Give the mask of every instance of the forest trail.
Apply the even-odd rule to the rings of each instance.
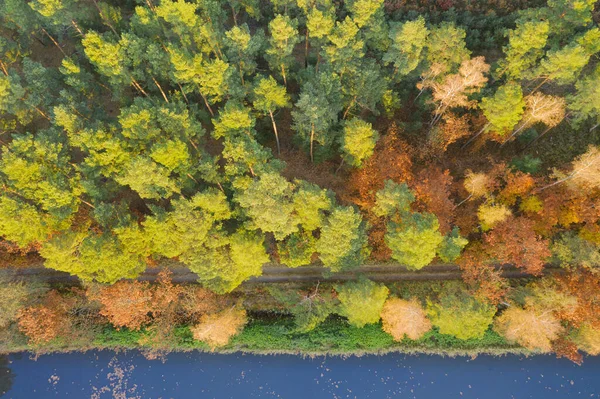
[[[334,281],[345,281],[354,280],[362,276],[374,281],[384,282],[424,280],[461,280],[461,271],[457,265],[445,264],[431,265],[417,271],[409,270],[404,266],[393,264],[371,264],[362,266],[354,270],[330,274],[328,269],[320,266],[309,266],[294,268],[268,264],[263,267],[263,275],[249,279],[242,284],[301,282]],[[45,268],[42,265],[28,268],[0,269],[0,277],[33,278],[41,282],[71,284],[79,282],[78,278],[67,273]],[[197,282],[198,276],[185,267],[179,265],[170,267],[172,274],[172,280],[176,283],[192,283]],[[498,265],[497,268],[502,269],[502,276],[506,278],[526,278],[532,276],[511,265]],[[161,267],[148,267],[137,280],[153,282],[157,280],[158,275],[162,269]],[[564,269],[549,266],[545,268],[543,273],[560,272]]]

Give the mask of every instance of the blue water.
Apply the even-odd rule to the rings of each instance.
[[[328,398],[433,398],[437,399],[464,398],[496,399],[521,398],[549,399],[556,398],[598,398],[600,391],[600,358],[586,358],[582,367],[547,355],[527,358],[512,356],[498,358],[481,356],[473,360],[466,358],[444,358],[433,356],[419,356],[391,355],[342,358],[334,357],[307,359],[291,356],[217,355],[198,353],[177,353],[168,355],[164,363],[160,360],[148,360],[136,352],[118,353],[104,351],[83,353],[47,355],[34,360],[27,354],[9,356],[7,368],[0,367],[0,385],[5,387],[12,373],[12,386],[2,398],[90,398],[94,399],[113,398],[123,399],[136,398],[282,398],[305,399]]]

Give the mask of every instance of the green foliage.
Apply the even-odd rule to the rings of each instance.
[[[338,206],[332,210],[325,224],[321,229],[321,235],[316,245],[316,249],[324,265],[334,272],[355,268],[360,266],[368,256],[366,228],[361,216],[353,207],[342,207]]]
[[[140,256],[126,251],[120,241],[114,236],[105,234],[66,232],[51,239],[42,245],[40,253],[45,259],[44,265],[49,268],[69,273],[87,281],[95,281],[103,283],[113,283],[123,278],[135,278],[147,267]]]
[[[448,235],[444,236],[444,238],[437,251],[437,253],[441,260],[447,263],[455,262],[459,257],[463,248],[468,244],[468,240],[460,235],[459,229],[455,226],[452,231]]]
[[[297,22],[284,15],[278,15],[269,22],[269,32],[271,36],[269,40],[270,47],[266,49],[266,58],[270,65],[273,71],[280,70],[283,80],[287,82],[286,72],[293,63],[294,59],[292,55],[294,47],[300,40],[297,33]]]
[[[395,260],[411,269],[420,269],[427,265],[435,258],[438,248],[444,240],[444,238],[439,231],[439,223],[437,217],[432,214],[415,213],[403,215],[400,222],[390,221],[387,226],[387,231],[385,236],[385,240],[388,246],[392,251],[392,256]]]
[[[485,97],[481,100],[480,107],[489,123],[487,130],[491,131],[499,135],[505,135],[511,132],[519,122],[523,115],[525,107],[525,102],[523,98],[523,93],[520,85],[513,83],[508,83],[499,87],[495,94],[491,97]]]
[[[301,232],[292,233],[285,241],[277,243],[277,247],[280,263],[292,268],[311,264],[313,254],[316,252],[315,243],[316,245],[316,239],[309,233],[303,231]]]
[[[305,231],[309,232],[321,228],[325,220],[325,216],[324,212],[328,211],[332,208],[334,201],[332,198],[332,193],[326,190],[322,189],[316,185],[303,181],[296,181],[297,190],[294,195],[293,202],[294,215],[296,219]]]
[[[298,224],[293,215],[294,206],[293,203],[293,186],[287,180],[277,173],[266,173],[254,180],[236,196],[236,200],[245,211],[250,220],[247,226],[251,229],[260,229],[265,232],[272,232],[277,240],[281,240],[298,230]]]
[[[272,76],[260,79],[254,89],[254,98],[253,105],[255,109],[262,113],[269,113],[279,109],[288,107],[290,99],[284,87],[278,84]]]
[[[383,57],[384,62],[393,64],[398,74],[402,75],[407,75],[417,68],[422,59],[422,54],[426,45],[429,32],[425,25],[425,21],[421,16],[417,20],[400,23],[392,23],[392,27],[389,34],[392,43],[388,51]]]
[[[52,233],[67,228],[69,224],[69,220],[59,220],[49,215],[42,213],[34,206],[24,201],[6,196],[0,196],[0,234],[7,240],[16,243],[19,247],[23,248],[46,241]]]
[[[430,65],[441,65],[446,71],[451,72],[455,71],[462,62],[469,58],[471,53],[466,47],[465,40],[466,34],[465,30],[457,26],[453,23],[445,22],[431,29],[429,34],[426,39],[427,51],[426,58]]]
[[[526,173],[530,174],[534,174],[538,172],[542,163],[541,159],[532,157],[531,155],[526,155],[519,158],[514,158],[511,162],[511,166],[520,171]]]
[[[491,323],[496,312],[496,308],[486,303],[479,302],[466,294],[449,293],[442,297],[439,303],[428,302],[427,312],[434,326],[439,328],[439,333],[451,335],[462,340],[475,339],[479,339],[483,338]]]
[[[342,149],[344,153],[344,158],[351,166],[360,167],[364,161],[372,155],[379,135],[373,128],[371,124],[356,118],[355,118],[345,123],[342,139]]]
[[[521,79],[525,73],[532,68],[543,54],[543,50],[547,42],[550,29],[550,25],[548,21],[539,21],[535,22],[517,22],[517,28],[508,32],[509,45],[503,49],[507,57],[500,62],[501,73],[505,74],[514,79]]]
[[[398,184],[390,180],[386,180],[384,188],[376,193],[376,203],[372,210],[375,215],[382,217],[391,217],[397,212],[408,212],[410,208],[411,203],[415,200],[415,196],[405,183]]]
[[[561,267],[574,268],[582,266],[588,268],[596,268],[600,266],[600,246],[581,237],[572,232],[569,232],[562,235],[552,243],[551,248],[553,259],[553,263],[558,263]]]
[[[336,286],[336,289],[340,303],[339,311],[340,315],[347,317],[350,325],[361,328],[368,324],[379,322],[381,312],[386,299],[387,299],[389,292],[388,288],[384,285],[375,283],[369,280],[360,280],[355,282],[350,282]]]
[[[336,300],[325,292],[322,296],[319,291],[319,285],[315,289],[307,292],[301,292],[279,288],[275,286],[271,286],[267,289],[271,295],[286,307],[286,309],[293,315],[295,327],[293,333],[307,333],[312,331],[325,321],[336,310],[337,304]]]

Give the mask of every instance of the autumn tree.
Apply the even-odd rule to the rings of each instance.
[[[68,336],[73,321],[69,317],[69,312],[73,303],[73,299],[65,298],[55,290],[47,292],[41,304],[23,308],[18,313],[18,322],[19,330],[25,334],[34,345],[42,345],[56,339]]]
[[[376,323],[380,320],[380,315],[389,292],[388,288],[384,285],[375,283],[369,280],[362,280],[354,282],[349,282],[335,287],[340,301],[340,306],[339,310],[340,314],[348,318],[349,323],[354,326],[360,328],[364,327],[367,324]]]
[[[383,330],[392,336],[396,341],[400,341],[406,337],[413,340],[417,340],[430,330],[432,326],[426,315],[425,311],[416,299],[407,300],[391,297],[386,300],[381,313],[382,325]]]
[[[101,305],[100,314],[108,319],[112,325],[119,329],[123,327],[133,330],[138,330],[149,323],[152,310],[153,310],[152,295],[149,283],[145,282],[134,281],[121,281],[109,286],[89,286],[87,290],[87,295],[90,300],[99,302]]]
[[[236,306],[217,313],[206,314],[201,317],[198,324],[194,325],[191,329],[194,339],[204,342],[213,350],[219,347],[227,345],[233,336],[237,335],[248,321],[246,311],[240,307]]]
[[[549,352],[552,348],[552,341],[558,338],[563,330],[559,320],[548,310],[539,310],[532,308],[528,308],[524,309],[517,306],[511,306],[500,314],[496,319],[494,325],[494,330],[511,342],[515,342],[531,350],[539,350],[543,352]]]
[[[545,262],[551,255],[548,240],[540,237],[534,230],[534,223],[530,220],[524,217],[518,217],[514,218],[510,218],[499,224],[490,232],[484,236],[484,241],[489,247],[492,254],[499,263],[510,263],[532,274],[540,274],[544,266]]]

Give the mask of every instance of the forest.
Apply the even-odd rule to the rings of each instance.
[[[117,346],[146,348],[152,354],[181,348],[346,353],[394,350],[453,353],[554,353],[580,363],[584,354],[600,355],[600,4],[591,0],[0,0],[0,353],[26,349],[40,351]],[[456,265],[462,280],[375,282],[357,271],[353,280],[335,280],[338,273],[353,273],[367,264],[416,272],[437,265]],[[324,278],[311,282],[259,283],[254,280],[270,267],[303,268],[321,266]],[[37,266],[79,277],[76,284],[50,283],[22,273]],[[171,275],[179,267],[195,274],[196,283],[178,284]],[[149,267],[163,270],[150,281],[139,278]],[[521,278],[505,277],[507,267],[523,273]]]

